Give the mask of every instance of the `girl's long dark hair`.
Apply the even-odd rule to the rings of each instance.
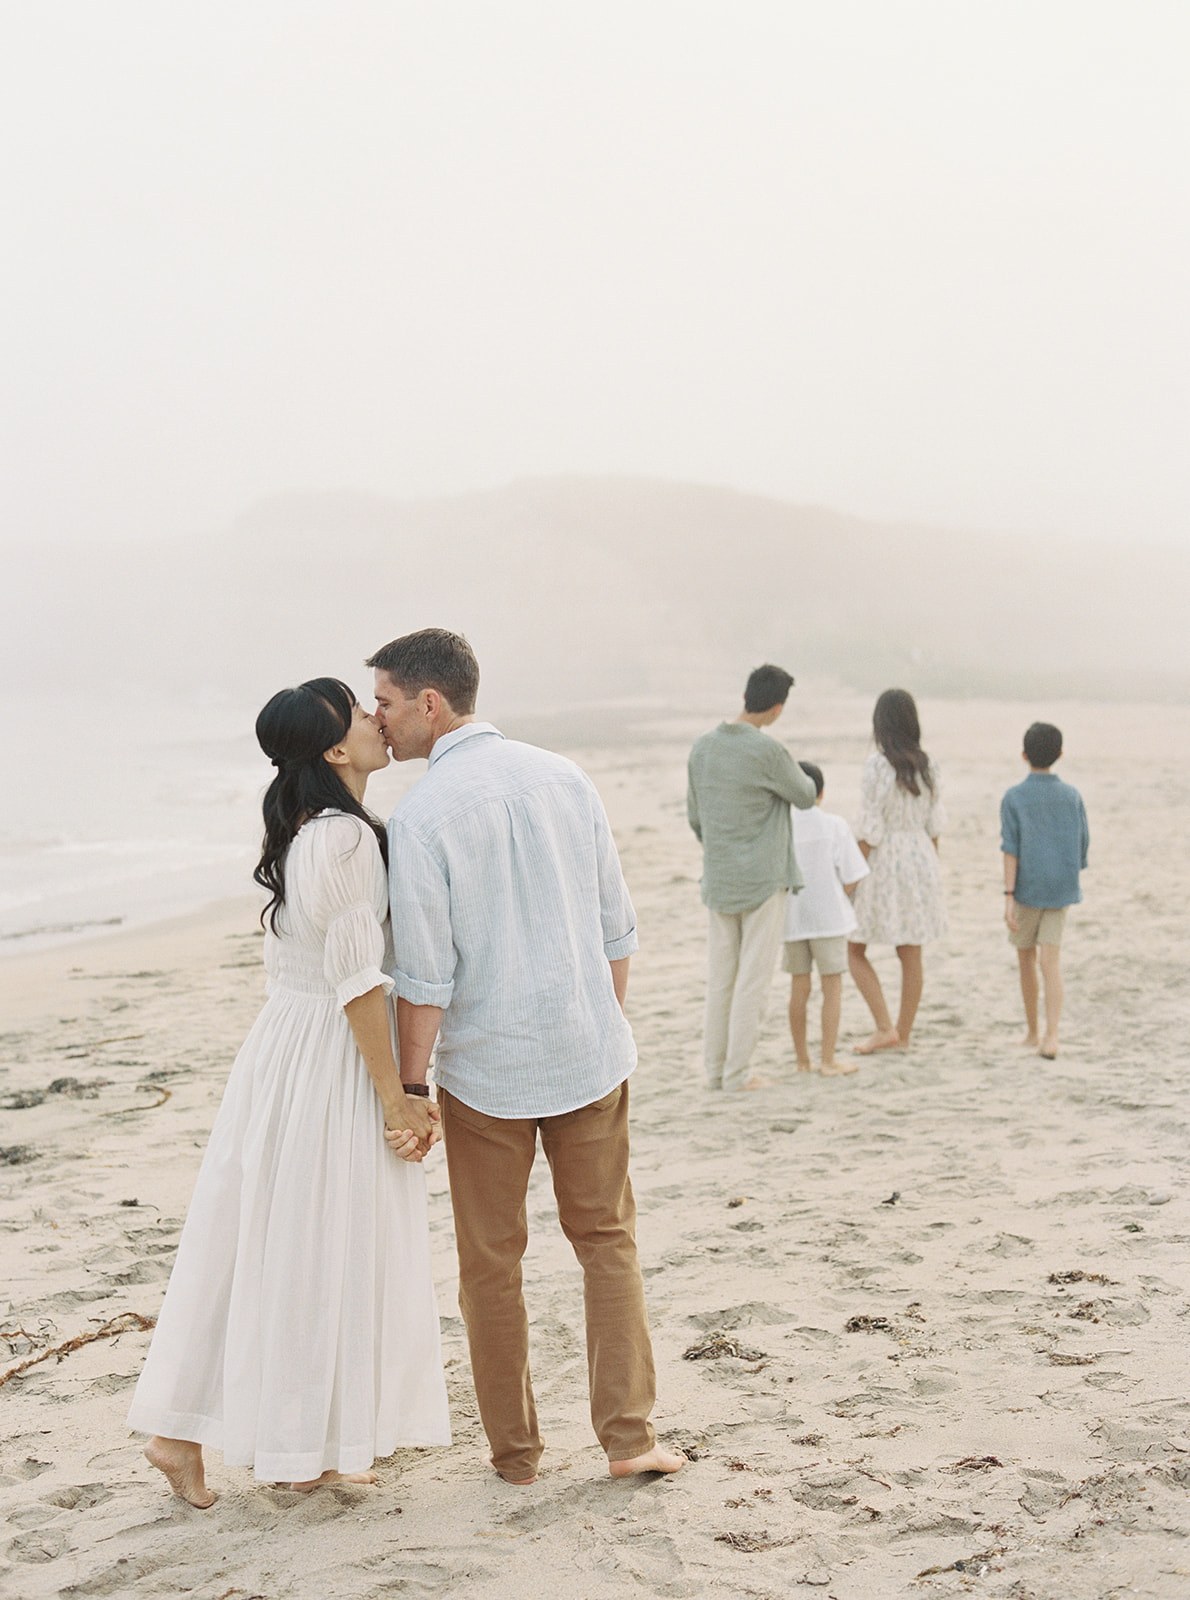
[[[276,693],[259,713],[255,726],[257,741],[278,770],[263,799],[264,833],[261,856],[252,876],[272,896],[261,915],[276,932],[276,918],[285,901],[285,858],[289,846],[304,822],[331,808],[356,817],[373,830],[387,865],[386,830],[347,789],[336,768],[323,759],[324,753],[341,741],[350,729],[356,701],[347,685],[334,678],[318,678]]]
[[[920,726],[915,701],[908,691],[895,688],[884,691],[878,698],[873,713],[873,731],[877,747],[893,767],[898,785],[915,796],[920,794],[922,782],[932,795],[934,786],[929,760],[920,743]]]

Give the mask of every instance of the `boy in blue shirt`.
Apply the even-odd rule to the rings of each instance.
[[[1079,792],[1050,771],[1062,752],[1062,733],[1052,724],[1034,723],[1025,733],[1023,755],[1030,767],[1029,777],[1006,792],[1000,805],[1007,923],[1010,943],[1017,949],[1027,1030],[1023,1043],[1048,1060],[1056,1059],[1063,990],[1060,968],[1060,944],[1067,906],[1082,901],[1079,872],[1087,866],[1089,834],[1085,810]],[[1039,1034],[1040,982],[1044,983],[1045,1031]]]

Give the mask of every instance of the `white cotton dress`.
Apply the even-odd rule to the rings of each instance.
[[[933,791],[923,786],[916,797],[896,783],[895,770],[882,753],[869,755],[861,777],[861,812],[854,834],[872,847],[868,858],[869,874],[856,886],[854,903],[857,926],[848,938],[859,944],[921,945],[944,936],[947,928],[937,850],[933,843],[945,825],[938,768],[930,763]]]
[[[307,1481],[327,1470],[360,1472],[401,1445],[449,1445],[450,1432],[431,1270],[424,1172],[386,1148],[380,1104],[343,1012],[344,1005],[379,985],[390,994],[387,878],[374,834],[354,817],[329,811],[302,826],[286,857],[286,900],[275,935],[265,932],[268,999],[234,1063],[200,1170],[170,1283],[127,1421],[136,1430],[218,1448],[229,1465],[252,1466],[259,1480]]]

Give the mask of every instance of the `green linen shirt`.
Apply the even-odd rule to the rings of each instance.
[[[816,787],[783,745],[748,722],[724,722],[695,741],[688,762],[688,819],[703,848],[702,900],[710,909],[727,915],[751,911],[782,889],[796,891],[803,886],[793,847],[790,804],[808,810],[816,801]]]

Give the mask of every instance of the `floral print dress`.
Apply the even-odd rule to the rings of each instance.
[[[937,851],[933,842],[943,830],[945,819],[940,797],[940,779],[937,767],[930,762],[933,791],[922,785],[922,792],[915,796],[897,784],[894,767],[879,751],[868,757],[861,779],[861,811],[855,834],[871,846],[868,862],[871,873],[857,885],[854,904],[858,925],[848,938],[858,944],[921,945],[945,935],[947,929]]]

